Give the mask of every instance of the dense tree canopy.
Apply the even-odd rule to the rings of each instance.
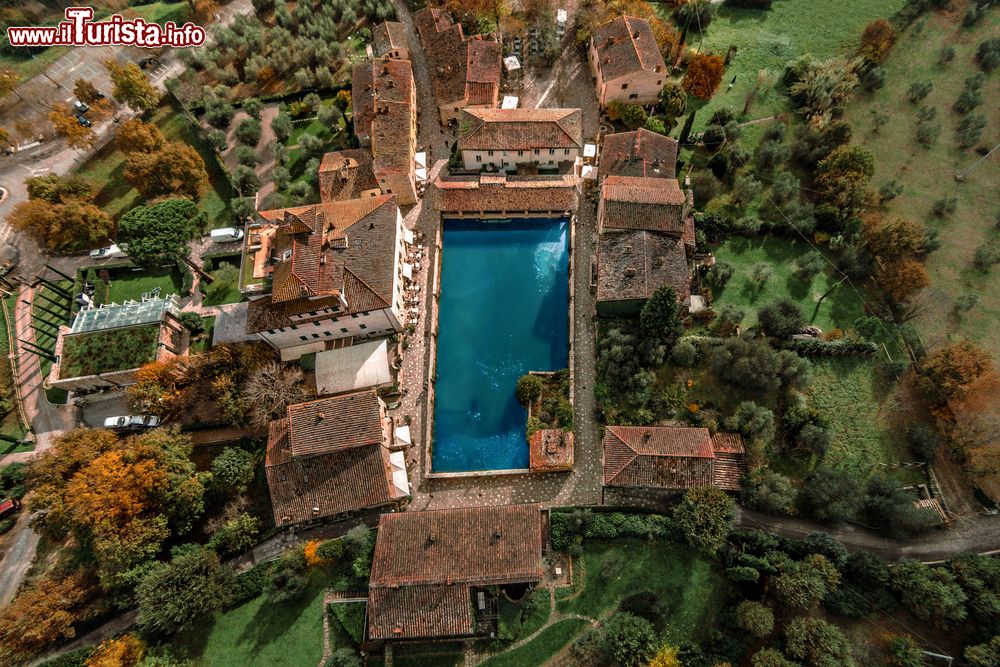
[[[143,71],[134,63],[129,63],[122,65],[113,60],[109,60],[104,63],[113,84],[113,97],[136,111],[142,112],[154,110],[159,102],[159,94],[151,84]]]
[[[205,215],[188,199],[170,199],[156,204],[136,207],[124,215],[121,220],[118,239],[136,264],[152,268],[186,257],[188,253],[188,243],[205,225]]]
[[[26,660],[56,643],[76,636],[74,625],[88,618],[87,606],[96,596],[97,590],[92,576],[81,569],[67,576],[44,576],[36,580],[10,603],[0,608],[0,657],[13,664]]]
[[[730,531],[734,526],[736,515],[736,504],[726,493],[714,487],[690,488],[675,509],[674,517],[689,543],[694,547],[708,553],[713,553],[723,546]]]
[[[719,55],[695,54],[689,62],[687,71],[683,80],[682,85],[685,91],[701,99],[706,100],[712,97],[721,82],[724,71],[724,61]]]
[[[218,557],[214,552],[195,545],[186,545],[177,549],[177,553],[170,563],[157,563],[144,578],[137,589],[139,612],[137,622],[140,627],[155,634],[166,635],[184,627],[219,608],[225,601],[233,574],[229,567],[221,565]]]

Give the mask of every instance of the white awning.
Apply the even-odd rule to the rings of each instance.
[[[387,357],[387,340],[382,340],[321,352],[316,355],[315,366],[316,386],[318,395],[329,395],[390,384],[392,380]]]
[[[417,152],[414,156],[414,160],[417,166],[421,167],[426,168],[427,164],[427,156],[426,152]]]
[[[580,176],[584,179],[588,179],[592,180],[597,178],[597,170],[595,167],[588,165],[583,165],[581,169]]]
[[[557,9],[557,24],[563,25],[568,21],[568,15],[567,10],[563,9]]]
[[[597,149],[596,144],[585,143],[583,154],[584,158],[592,158],[596,156]]]
[[[411,445],[412,443],[409,425],[401,425],[403,426],[396,427],[394,432],[397,445]]]
[[[418,182],[425,182],[428,180],[428,176],[427,169],[423,167],[417,167],[415,170],[415,177]]]
[[[413,268],[411,264],[407,263],[403,263],[402,268],[402,272],[404,277],[408,279],[412,279],[413,275]]]
[[[397,495],[402,496],[410,495],[410,488],[407,475],[405,461],[405,454],[401,451],[391,452],[389,456],[393,485]]]
[[[521,67],[519,60],[516,56],[508,56],[503,59],[503,63],[505,68],[508,72],[519,70]]]
[[[514,109],[518,108],[519,103],[519,99],[517,96],[513,96],[505,95],[502,100],[500,109]]]
[[[414,241],[414,235],[412,230],[404,228],[403,231],[403,237],[405,243],[413,245]]]

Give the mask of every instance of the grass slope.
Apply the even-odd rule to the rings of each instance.
[[[323,652],[323,591],[330,582],[322,573],[314,572],[304,593],[294,601],[278,604],[268,601],[267,596],[262,595],[239,607],[217,614],[212,618],[177,635],[170,645],[176,657],[192,658],[196,665],[208,667],[260,667],[317,665]]]
[[[586,621],[570,618],[558,622],[549,627],[529,643],[514,650],[494,657],[483,663],[483,667],[520,667],[528,665],[542,665],[556,654],[579,634],[589,625]]]
[[[914,321],[926,347],[932,348],[956,337],[967,337],[981,344],[1000,361],[1000,337],[994,332],[1000,313],[1000,270],[984,273],[973,268],[972,260],[976,249],[989,241],[1000,241],[997,226],[1000,209],[996,195],[1000,176],[1000,161],[995,153],[959,184],[952,176],[972,165],[980,156],[975,151],[957,149],[954,132],[962,117],[951,109],[968,77],[979,71],[973,60],[976,46],[987,37],[1000,35],[1000,12],[993,10],[971,30],[956,26],[957,18],[934,14],[920,20],[901,35],[886,64],[886,87],[873,95],[858,97],[847,113],[855,129],[855,141],[875,153],[876,173],[873,182],[878,186],[894,178],[906,187],[903,193],[887,205],[888,214],[919,221],[940,232],[941,247],[928,257],[927,266],[933,283],[924,300],[926,311]],[[936,108],[942,131],[937,143],[928,149],[916,143],[917,107],[907,102],[906,91],[913,81],[931,81],[934,89],[922,104]],[[988,124],[979,145],[991,147],[1000,142],[1000,79],[994,71],[983,87],[983,105],[976,110],[988,117]],[[957,211],[946,220],[933,216],[933,202],[945,196],[958,197]],[[954,310],[955,298],[970,293],[978,295],[978,304],[967,313],[958,317]],[[871,133],[871,109],[879,109],[891,118],[878,134]],[[949,44],[957,51],[953,62],[938,65],[940,49]]]

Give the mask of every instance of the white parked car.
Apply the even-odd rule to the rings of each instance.
[[[90,251],[89,256],[93,259],[98,259],[121,258],[127,257],[127,253],[126,253],[116,245],[112,244],[113,245],[103,248],[101,248]]]
[[[244,236],[244,231],[241,229],[233,227],[225,227],[227,228],[222,228],[211,230],[210,235],[211,240],[217,243],[234,242],[242,240]]]
[[[154,428],[160,424],[160,417],[153,415],[131,415],[127,416],[120,416],[105,418],[104,425],[105,428],[122,430],[129,429],[135,429]]]

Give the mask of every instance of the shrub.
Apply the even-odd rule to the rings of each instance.
[[[523,405],[527,405],[539,399],[543,388],[543,381],[541,377],[536,375],[527,374],[518,379],[516,390],[517,400]]]
[[[805,316],[797,304],[787,299],[780,299],[761,308],[758,314],[758,320],[763,331],[770,336],[780,338],[787,338],[801,330],[806,324]]]
[[[696,348],[691,342],[684,340],[680,340],[676,342],[671,350],[671,360],[676,364],[684,368],[689,368],[693,366],[697,358],[698,353]]]
[[[351,649],[346,647],[335,649],[324,665],[324,667],[362,667],[363,663],[360,657]]]
[[[255,473],[255,463],[253,454],[243,449],[236,447],[225,447],[222,452],[213,459],[211,466],[214,484],[219,488],[224,489],[228,492],[241,493],[245,492],[253,480]]]
[[[260,120],[263,103],[257,98],[248,98],[243,101],[242,108],[250,117],[258,121]]]
[[[863,496],[860,483],[850,473],[820,465],[809,478],[798,497],[799,506],[803,513],[819,521],[840,524],[854,518],[860,509]]]
[[[767,468],[760,468],[750,475],[749,483],[743,487],[743,499],[747,504],[756,509],[772,514],[791,516],[795,514],[797,492],[790,479]]]
[[[1000,243],[995,241],[991,241],[978,247],[974,254],[974,263],[977,268],[981,270],[987,270],[1000,262]]]
[[[934,145],[937,141],[942,130],[941,124],[936,121],[931,121],[921,120],[916,127],[916,139],[922,146],[929,147]]]
[[[260,122],[253,118],[244,118],[238,125],[235,132],[236,138],[242,143],[248,146],[255,146],[259,143],[261,136],[261,129]]]
[[[977,49],[975,57],[976,61],[983,70],[989,72],[993,71],[1000,63],[1000,38],[991,38],[980,43]]]
[[[907,98],[911,103],[916,104],[925,99],[933,89],[933,83],[929,81],[915,81],[907,88]]]
[[[351,638],[356,644],[360,644],[364,639],[365,613],[366,606],[362,603],[346,603],[342,604],[331,604],[330,611]]]
[[[238,146],[236,149],[236,155],[238,164],[247,166],[252,168],[256,166],[257,162],[257,158],[256,151],[252,148],[248,146]]]
[[[718,262],[706,269],[704,277],[707,284],[715,291],[721,290],[728,282],[731,278],[734,272],[734,268],[730,264],[723,262]]]
[[[656,636],[654,628],[648,620],[626,612],[616,612],[603,624],[599,641],[602,649],[609,658],[622,667],[639,667],[646,664],[656,652]]]
[[[772,610],[759,602],[744,599],[736,608],[737,625],[752,636],[758,638],[764,638],[772,632],[774,625],[774,614]]]
[[[331,539],[323,542],[319,545],[316,551],[316,555],[323,560],[333,562],[337,561],[344,555],[346,548],[343,539]]]
[[[692,188],[696,205],[703,208],[706,204],[717,196],[719,192],[719,182],[711,173],[703,171],[697,171],[692,178]]]
[[[970,148],[980,141],[983,131],[987,124],[986,116],[980,113],[970,113],[963,118],[958,125],[956,134],[959,146],[963,148]]]

